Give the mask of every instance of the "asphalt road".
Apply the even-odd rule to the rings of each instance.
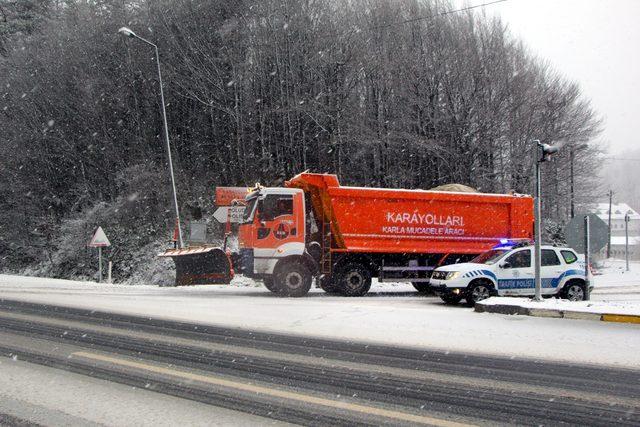
[[[590,366],[528,361],[342,342],[224,328],[5,300],[0,300],[0,356],[153,391],[270,420],[306,425],[431,425],[444,426],[514,424],[525,425],[640,425],[640,371]],[[3,414],[12,423],[20,422],[14,415]]]

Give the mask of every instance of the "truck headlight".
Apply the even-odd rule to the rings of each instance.
[[[447,280],[451,280],[457,278],[460,274],[460,272],[447,272],[447,273],[444,279]]]

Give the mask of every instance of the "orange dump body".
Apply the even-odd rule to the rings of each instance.
[[[301,188],[309,195],[315,216],[320,221],[330,222],[334,241],[332,252],[406,253],[480,253],[498,244],[501,239],[533,239],[533,199],[529,196],[470,193],[438,192],[419,190],[380,189],[357,187],[341,187],[335,175],[302,173],[286,182],[286,187]]]

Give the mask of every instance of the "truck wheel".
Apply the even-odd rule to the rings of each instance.
[[[338,290],[345,296],[361,296],[366,294],[369,290],[371,286],[371,274],[368,269],[358,263],[349,263],[342,267],[338,276]]]
[[[333,294],[340,293],[339,286],[335,283],[335,279],[332,277],[328,278],[324,278],[320,279],[319,284],[320,288],[324,291],[329,294]]]
[[[466,300],[468,305],[472,307],[479,301],[483,300],[490,297],[492,292],[491,285],[484,281],[478,281],[470,286],[467,292]]]
[[[428,282],[412,282],[413,287],[420,293],[425,294],[433,294],[433,292]]]
[[[301,263],[289,262],[279,268],[275,276],[276,293],[283,296],[296,297],[301,297],[307,294],[312,285],[312,277],[308,268]]]
[[[458,295],[442,295],[440,298],[448,305],[454,305],[459,304],[462,299],[462,296]]]
[[[280,288],[277,286],[273,276],[269,277],[264,278],[263,282],[266,288],[273,293],[277,293],[276,294],[280,293]]]
[[[562,298],[572,301],[583,301],[586,296],[585,287],[581,282],[577,281],[571,281],[565,285],[562,291]]]

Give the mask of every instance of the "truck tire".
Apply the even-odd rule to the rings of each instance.
[[[262,280],[266,288],[273,293],[279,294],[281,289],[277,286],[273,276],[269,276],[271,277],[266,277]]]
[[[433,294],[433,292],[430,286],[429,282],[412,282],[413,287],[420,293],[423,294]]]
[[[340,268],[338,275],[338,289],[343,296],[363,296],[368,292],[371,286],[371,273],[367,268],[360,264],[355,262],[351,262]]]
[[[308,268],[303,263],[293,262],[287,262],[287,263],[279,267],[275,275],[275,286],[277,289],[275,293],[282,296],[295,297],[301,297],[306,295],[310,289],[312,284],[312,276]]]
[[[324,291],[329,294],[335,294],[340,293],[339,287],[338,286],[335,282],[335,278],[333,277],[329,277],[331,278],[325,278],[319,279],[319,287]]]
[[[467,291],[466,300],[468,305],[472,307],[476,304],[475,303],[491,296],[493,286],[488,282],[484,280],[479,280],[471,283]]]
[[[571,280],[564,286],[561,292],[561,297],[568,300],[573,301],[582,301],[586,299],[585,285],[581,281],[577,280]]]

